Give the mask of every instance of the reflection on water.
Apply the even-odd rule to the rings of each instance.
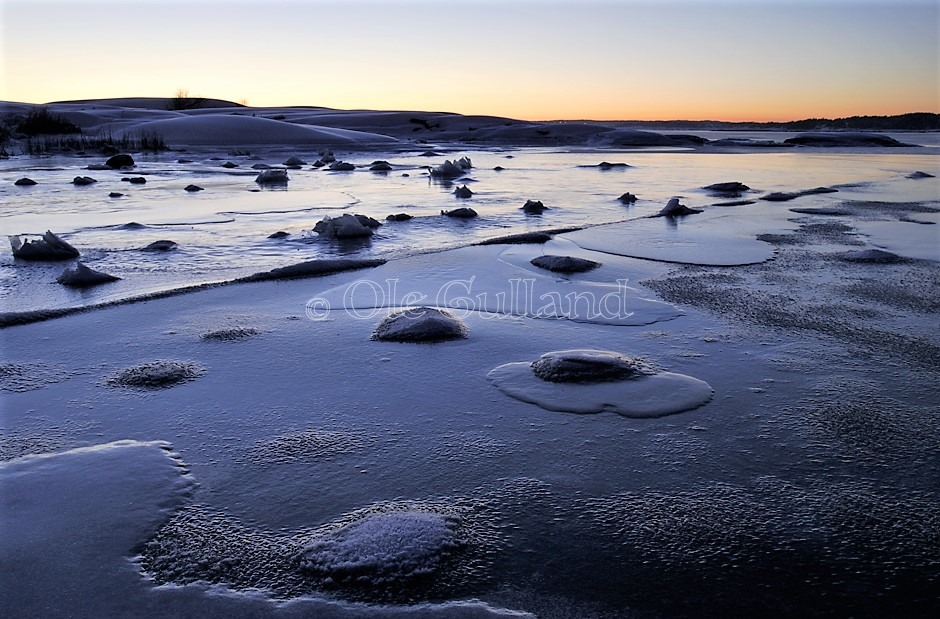
[[[747,218],[749,235],[757,216],[767,228],[776,228],[792,215],[788,207],[829,205],[846,200],[920,201],[937,200],[937,179],[912,180],[905,177],[916,170],[938,173],[933,149],[921,153],[873,151],[835,152],[801,148],[781,152],[709,153],[655,149],[627,151],[529,149],[453,151],[431,159],[415,153],[360,152],[335,154],[361,167],[354,172],[334,173],[309,167],[290,171],[287,188],[258,185],[253,163],[276,164],[284,159],[284,149],[239,156],[216,153],[191,154],[192,163],[177,163],[178,153],[139,157],[134,175],[146,177],[146,184],[134,185],[122,180],[127,172],[85,170],[98,159],[77,157],[13,158],[0,162],[0,221],[6,234],[35,234],[51,229],[79,248],[92,267],[125,279],[78,295],[53,283],[63,265],[15,264],[8,249],[0,258],[1,297],[7,311],[79,304],[120,298],[159,289],[225,279],[300,261],[333,256],[390,256],[463,245],[490,237],[538,229],[583,226],[641,218],[655,213],[674,195],[689,207],[705,207],[723,200],[700,189],[716,182],[740,181],[753,188],[741,197],[751,200],[773,191],[799,191],[820,186],[839,186],[839,193],[799,197],[798,202],[732,207],[724,218],[730,230]],[[318,238],[312,227],[325,215],[335,216],[346,212],[366,214],[385,223],[368,242],[331,242]],[[471,157],[474,166],[466,177],[446,182],[428,177],[427,166],[462,156]],[[177,250],[156,255],[138,249],[162,238],[178,242]],[[469,221],[442,217],[440,211],[470,205],[480,216]],[[536,217],[520,208],[529,199],[542,201],[549,210]],[[370,162],[388,159],[394,170],[379,174],[368,171]],[[452,194],[454,186],[471,185],[474,197],[462,200]],[[98,183],[76,188],[70,181],[77,175],[92,175]],[[32,187],[15,187],[12,182],[26,175],[39,183]],[[627,162],[630,166],[600,170],[596,165],[603,161]],[[408,213],[415,218],[400,222],[384,221],[391,213]],[[638,196],[638,202],[625,206],[617,198],[628,191]],[[240,164],[236,169],[222,168],[216,155]],[[190,194],[182,189],[193,182],[206,190]],[[132,221],[146,225],[142,229],[125,229],[120,226]],[[695,219],[680,224],[694,235]],[[656,226],[676,226],[676,222],[663,217]],[[279,230],[290,234],[282,239],[267,238]],[[311,161],[310,153],[299,150],[296,154]]]

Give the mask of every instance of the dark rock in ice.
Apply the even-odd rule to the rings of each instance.
[[[188,192],[195,192],[202,191],[205,189],[195,184],[190,184],[185,187],[184,190]]]
[[[725,207],[743,206],[746,205],[754,204],[757,202],[754,200],[739,200],[735,201],[720,202],[712,204],[712,206]]]
[[[311,165],[315,168],[321,168],[325,166],[327,164],[323,160],[319,159]]]
[[[606,161],[602,161],[601,163],[595,165],[581,166],[584,167],[595,167],[601,170],[619,169],[623,169],[631,167],[627,164],[622,162],[617,162],[611,163]]]
[[[809,189],[799,192],[799,195],[811,195],[822,194],[835,193],[840,190],[834,188],[828,187],[817,187],[815,188]]]
[[[850,133],[835,132],[831,133],[806,133],[784,140],[784,144],[819,147],[899,147],[910,146],[886,135],[866,133]]]
[[[91,164],[86,167],[87,170],[94,171],[109,171],[113,169],[105,164]]]
[[[335,218],[326,215],[322,220],[315,225],[314,229],[321,237],[331,239],[345,239],[369,237],[373,235],[373,230],[369,227],[365,225],[355,216],[347,213]]]
[[[255,182],[259,184],[287,184],[289,180],[287,170],[272,168],[263,170],[256,177]]]
[[[193,380],[203,375],[206,371],[203,366],[195,362],[171,360],[158,360],[153,362],[127,368],[110,377],[108,381],[111,385],[143,389],[162,389]]]
[[[552,236],[544,232],[528,232],[498,237],[478,242],[476,245],[492,245],[515,244],[543,244],[551,240]]]
[[[271,168],[271,166],[267,164],[261,163],[256,163],[251,166],[252,169],[259,170],[266,170]]]
[[[538,267],[546,269],[553,272],[566,273],[577,273],[589,271],[600,266],[602,264],[595,261],[568,256],[552,255],[543,255],[532,259],[530,263]]]
[[[477,213],[474,209],[466,207],[462,207],[448,211],[441,211],[441,214],[450,217],[457,218],[461,218],[465,219],[477,217]]]
[[[375,267],[384,264],[386,260],[378,259],[361,260],[351,259],[324,259],[310,261],[282,267],[240,278],[236,281],[245,282],[290,279],[297,279],[321,276],[344,271]]]
[[[232,327],[234,328],[221,329],[208,332],[201,335],[200,338],[204,341],[238,341],[250,338],[261,333],[258,329],[247,327]]]
[[[178,165],[179,164],[184,164],[193,163],[193,160],[185,158],[181,158],[177,160]]]
[[[329,165],[329,171],[351,171],[355,170],[355,165],[347,162],[336,161]]]
[[[454,190],[454,195],[459,198],[470,198],[475,194],[465,185],[464,185]]]
[[[907,178],[912,179],[935,178],[935,175],[921,171],[916,171],[906,176]]]
[[[142,177],[132,177],[127,179],[129,183],[134,184],[146,184],[146,178]]]
[[[534,374],[544,381],[560,383],[582,383],[607,382],[627,380],[654,374],[653,368],[639,358],[628,357],[615,352],[584,349],[551,352],[544,354],[531,365]]]
[[[20,236],[13,236],[9,237],[14,258],[32,261],[57,261],[73,259],[79,257],[79,251],[50,231],[46,231],[41,239],[21,241]]]
[[[336,161],[336,159],[332,151],[324,151],[320,153],[320,160],[326,163],[332,163]]]
[[[145,229],[149,226],[132,221],[125,224],[120,225],[118,229],[127,230],[136,230]]]
[[[627,204],[631,204],[636,202],[638,198],[632,193],[627,192],[623,194],[617,199],[622,203]]]
[[[283,165],[290,166],[298,166],[307,165],[307,162],[300,158],[296,156],[290,156],[287,160],[283,162]]]
[[[38,184],[37,182],[27,177],[23,177],[14,182],[14,186],[33,186]]]
[[[420,511],[394,511],[374,514],[354,521],[307,545],[297,557],[300,568],[315,576],[327,579],[335,586],[365,587],[369,590],[406,587],[415,582],[424,581],[444,569],[451,556],[465,545],[456,535],[459,517]]]
[[[527,200],[525,204],[521,207],[524,212],[528,214],[542,214],[545,210],[549,210],[547,206],[546,208],[541,201]]]
[[[735,181],[733,182],[727,182],[717,183],[703,187],[703,189],[714,192],[723,193],[738,193],[748,191],[751,187],[739,182]]]
[[[163,252],[173,250],[178,247],[177,243],[169,240],[157,240],[140,249],[141,251],[156,252],[160,251]]]
[[[289,233],[284,231],[278,231],[274,233],[273,233],[266,238],[273,239],[280,239],[289,236]]]
[[[463,322],[445,310],[429,307],[418,307],[409,309],[392,315],[383,320],[376,328],[372,336],[373,340],[401,342],[430,343],[467,338],[469,331]]]
[[[704,212],[700,209],[694,209],[681,204],[680,203],[678,198],[672,198],[662,210],[657,213],[654,217],[664,216],[667,217],[672,217],[689,215]]]
[[[496,166],[492,169],[495,171],[499,172],[500,171],[504,171],[502,170],[506,169],[501,166]]]
[[[369,228],[375,229],[383,225],[379,221],[371,217],[365,215],[359,214],[355,214],[354,217],[363,225]]]
[[[107,197],[113,198],[117,198],[122,197],[125,195],[123,193],[119,192],[110,192]]]
[[[409,220],[414,218],[413,216],[405,213],[400,213],[396,214],[391,214],[386,217],[386,220],[391,221],[400,222]]]
[[[132,156],[128,154],[118,154],[109,158],[105,163],[105,165],[112,169],[129,168],[135,166],[135,162]]]
[[[386,161],[376,161],[370,166],[369,170],[377,172],[385,172],[390,171],[394,168]]]
[[[438,153],[432,150],[428,150],[421,153],[420,156],[427,157],[434,157],[439,156],[440,153]]]
[[[225,162],[221,167],[225,168],[230,169],[238,167],[238,164],[234,163],[230,161]]]
[[[760,198],[761,200],[777,202],[785,201],[789,201],[794,199],[800,196],[800,193],[788,192],[773,192]]]
[[[67,267],[57,279],[57,282],[65,286],[77,288],[85,288],[120,280],[120,277],[115,276],[92,269],[80,262],[76,262],[73,266]]]
[[[76,176],[71,183],[77,186],[85,186],[98,182],[94,178],[86,176]]]
[[[886,264],[904,262],[908,260],[892,252],[876,249],[865,249],[867,250],[852,251],[839,254],[839,257],[843,260],[851,262]]]
[[[852,211],[843,208],[833,207],[796,207],[788,209],[792,212],[802,214],[837,216],[848,216],[852,215]]]

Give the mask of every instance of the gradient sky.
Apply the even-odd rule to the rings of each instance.
[[[864,1],[860,0],[682,1],[589,0],[560,2],[456,0],[420,1],[382,0],[236,2],[216,0],[141,2],[0,0],[0,100],[30,102],[129,96],[171,96],[178,90],[260,106],[312,105],[342,108],[437,110],[526,118],[782,120],[940,110],[940,2],[933,0]]]

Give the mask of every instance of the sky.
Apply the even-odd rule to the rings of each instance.
[[[243,102],[256,106],[314,105],[344,109],[421,110],[497,115],[530,120],[569,119],[698,119],[762,121],[940,111],[940,0],[723,0],[570,0],[566,2],[518,0],[389,0],[225,1],[221,0],[101,1],[0,0],[0,100],[37,103],[65,100],[141,96],[171,97],[182,88],[193,95]]]

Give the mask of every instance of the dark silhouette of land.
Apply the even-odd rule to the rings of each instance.
[[[815,118],[783,122],[752,122],[748,121],[736,122],[705,120],[700,121],[680,120],[645,121],[637,120],[607,121],[584,120],[579,122],[597,123],[609,126],[628,127],[649,127],[663,129],[696,130],[746,130],[795,131],[799,132],[810,131],[850,130],[855,131],[940,131],[940,114],[924,112],[917,112],[890,116],[855,116],[835,119]],[[558,122],[574,122],[570,120]]]

